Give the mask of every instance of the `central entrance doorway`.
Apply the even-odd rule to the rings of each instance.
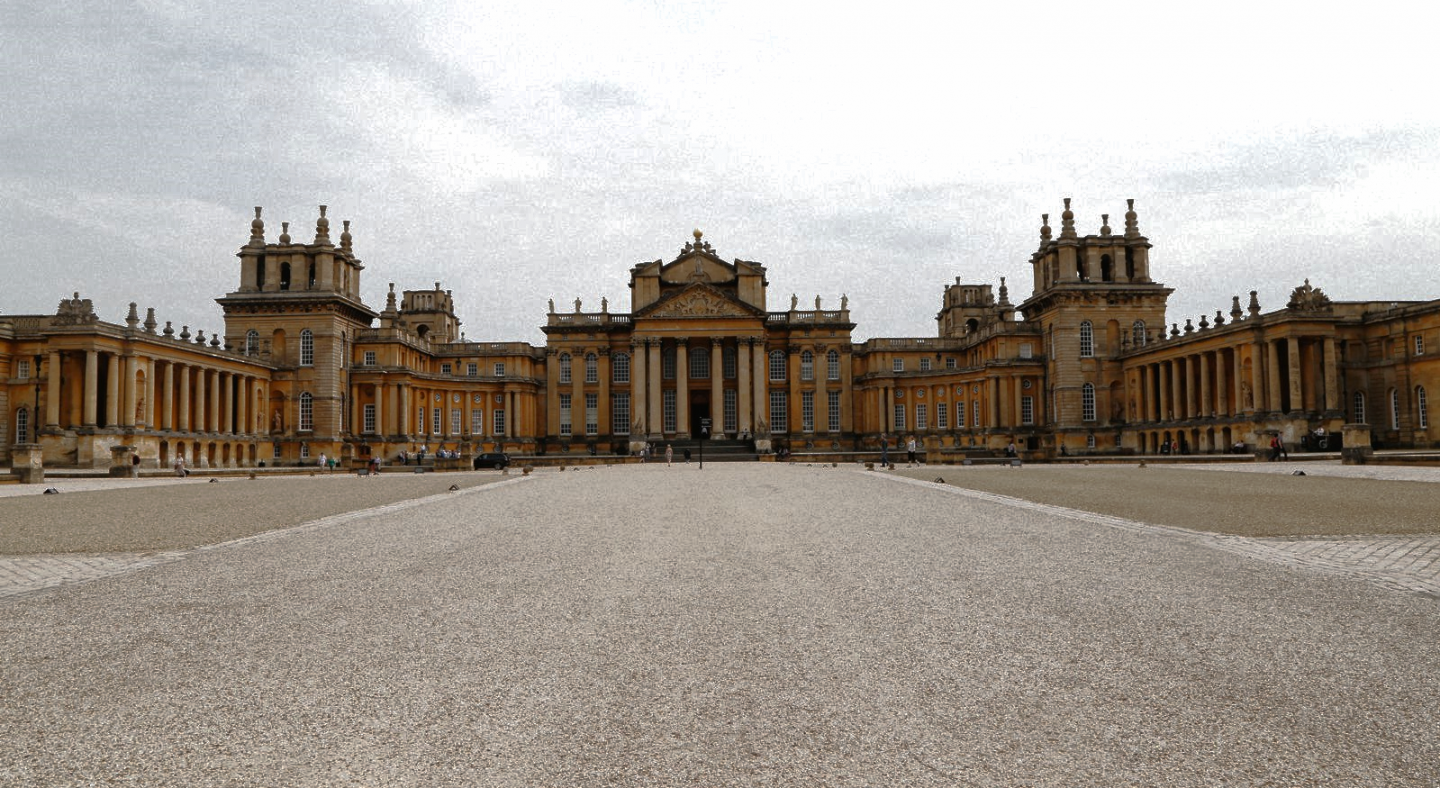
[[[701,420],[710,416],[710,392],[706,390],[692,392],[690,398],[688,420],[689,434],[694,438],[700,438],[702,424]]]

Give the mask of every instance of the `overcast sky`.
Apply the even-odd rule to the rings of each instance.
[[[541,341],[546,300],[629,311],[628,269],[640,260],[673,259],[697,227],[723,258],[755,260],[769,267],[771,310],[848,296],[857,336],[931,336],[946,283],[1009,281],[1012,302],[1028,298],[1042,212],[1058,230],[1062,197],[1072,197],[1080,234],[1098,233],[1102,212],[1120,233],[1127,198],[1134,198],[1156,279],[1172,287],[1169,321],[1229,310],[1231,296],[1256,289],[1265,310],[1279,308],[1306,277],[1336,300],[1440,298],[1440,103],[1434,99],[1436,10],[1420,2],[1001,3],[573,2],[329,2],[312,11],[295,2],[9,0],[0,6],[0,185],[6,239],[0,246],[0,313],[49,313],[74,290],[93,299],[102,320],[122,322],[128,301],[207,334],[224,326],[215,298],[235,289],[254,205],[262,205],[270,242],[288,220],[296,241],[312,239],[318,203],[330,206],[333,239],[350,218],[366,303],[383,309],[385,289],[452,288],[469,339]]]

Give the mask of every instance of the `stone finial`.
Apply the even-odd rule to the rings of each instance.
[[[1071,198],[1067,197],[1064,200],[1064,210],[1062,213],[1062,222],[1061,239],[1072,239],[1077,238],[1074,222],[1074,215],[1071,209]]]
[[[155,334],[158,323],[155,317],[155,311],[153,307],[147,308],[147,315],[144,324],[145,330],[147,334]]]
[[[1198,326],[1199,330],[1204,331],[1211,327],[1208,320],[1208,316],[1202,314]]]
[[[1239,295],[1232,296],[1232,308],[1230,313],[1232,318],[1232,322],[1239,322],[1242,320],[1243,312],[1240,303]]]
[[[220,338],[218,334],[212,334],[209,343],[210,347],[217,348],[221,346],[221,342]]]
[[[394,313],[397,309],[395,289],[395,285],[392,281],[389,285],[389,290],[387,294],[385,312]]]
[[[1195,328],[1193,324],[1192,319],[1187,318],[1186,325],[1184,329],[1184,334],[1189,334],[1194,332]]]
[[[183,325],[181,333],[179,334],[179,338],[183,341],[188,342],[191,338],[191,333],[189,332],[188,325]]]
[[[172,322],[167,320],[162,333],[166,338],[173,339],[175,334],[172,324]]]
[[[1052,229],[1049,224],[1049,214],[1047,213],[1042,214],[1042,225],[1040,234],[1042,245],[1052,241]]]
[[[254,207],[255,216],[251,223],[250,245],[264,246],[264,223],[261,217],[262,207],[258,206]]]
[[[129,302],[129,310],[125,319],[128,329],[135,330],[138,326],[140,321],[137,309],[137,302]]]
[[[204,345],[206,340],[204,335],[203,328],[197,331],[194,342],[198,345]]]
[[[343,229],[341,235],[341,248],[348,251],[352,249],[352,236],[350,230],[350,220],[342,220]]]
[[[1107,237],[1111,236],[1112,232],[1111,228],[1108,223],[1109,214],[1102,214],[1102,225],[1100,231],[1101,237]]]
[[[330,240],[328,235],[329,221],[326,215],[327,205],[319,205],[319,215],[316,225],[316,234],[314,244],[329,244]]]
[[[1178,326],[1178,323],[1172,323],[1172,329],[1170,333],[1171,338],[1175,338],[1180,336],[1181,332]]]
[[[1217,309],[1214,321],[1214,325],[1217,327],[1224,326],[1225,320],[1221,311]]]
[[[1010,306],[1008,295],[1008,289],[1005,276],[1000,278],[999,297],[999,303],[1003,306]]]
[[[1259,316],[1261,309],[1261,307],[1258,301],[1258,295],[1256,290],[1252,290],[1250,293],[1250,298],[1248,308],[1248,310],[1251,316]]]
[[[1138,216],[1134,209],[1134,199],[1127,199],[1127,211],[1125,215],[1125,238],[1136,238],[1140,236],[1138,225]]]
[[[292,242],[289,232],[289,225],[291,224],[287,221],[282,223],[282,232],[279,237],[279,243],[282,245],[288,245]]]

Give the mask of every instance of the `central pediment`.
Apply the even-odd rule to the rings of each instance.
[[[735,317],[752,318],[762,315],[759,311],[737,302],[714,288],[697,283],[662,300],[635,316],[647,318],[694,318]]]

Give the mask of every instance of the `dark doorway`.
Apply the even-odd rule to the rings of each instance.
[[[701,433],[702,419],[710,417],[710,393],[707,389],[703,391],[691,391],[690,398],[689,431],[692,437],[698,438]]]

